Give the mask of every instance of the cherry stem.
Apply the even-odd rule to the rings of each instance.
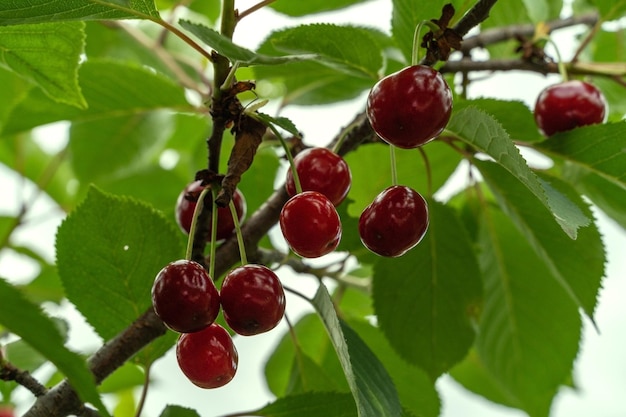
[[[559,49],[555,42],[554,42],[550,37],[546,36],[542,38],[551,44],[555,51],[555,53],[557,57],[557,66],[563,82],[564,82],[568,81],[569,77],[567,71],[566,66],[562,59]]]
[[[431,167],[428,156],[422,147],[418,147],[418,149],[421,155],[424,162],[425,169],[427,180],[427,191],[429,196],[432,197],[433,192],[432,181],[432,174]]]
[[[398,183],[397,167],[396,158],[396,151],[395,146],[390,144],[389,146],[390,150],[391,175],[392,181],[392,185],[397,185]]]
[[[229,206],[235,228],[236,235],[240,253],[240,257],[242,266],[248,264],[244,240],[240,225],[237,211],[233,199],[230,199]]]
[[[281,144],[285,151],[290,167],[292,173],[297,194],[302,193],[302,189],[299,177],[291,151],[288,146],[285,140],[282,136],[278,130],[272,123],[268,123],[269,127],[279,140]]]
[[[211,187],[212,199],[211,225],[210,261],[209,262],[209,277],[214,278],[215,262],[216,251],[217,243],[217,225],[218,209],[216,203],[217,191],[213,189],[215,187]]]
[[[416,27],[414,33],[412,49],[411,61],[411,65],[418,65],[421,59],[420,52],[420,34],[422,29],[424,25],[428,26],[431,30],[431,31],[435,31],[439,29],[434,23],[428,20],[422,20]]]
[[[341,133],[333,147],[332,150],[334,153],[338,154],[339,151],[343,143],[347,137],[349,133],[355,129],[356,127],[360,126],[360,122],[358,121],[354,121],[348,125]]]
[[[199,196],[195,207],[190,228],[185,256],[186,261],[192,259],[193,245],[194,238],[196,231],[196,227],[198,219],[204,207],[204,199],[206,195],[209,190],[209,187],[205,187],[202,191]]]

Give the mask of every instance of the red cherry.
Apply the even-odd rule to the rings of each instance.
[[[283,317],[285,309],[285,295],[281,282],[275,273],[265,266],[249,264],[237,268],[228,273],[224,279],[220,293],[222,309],[226,321],[232,330],[241,335],[248,336],[266,332],[276,327]]]
[[[203,330],[193,333],[181,334],[176,344],[176,356],[180,369],[191,382],[202,388],[216,388],[224,385],[231,381],[236,372],[238,364],[238,353],[228,332],[215,322]]]
[[[402,255],[419,243],[425,234],[429,223],[427,203],[421,195],[409,187],[396,185],[386,189],[377,196],[374,200],[362,213],[359,220],[359,234],[364,245],[373,252],[381,256],[392,257],[397,257]]]
[[[415,148],[425,144],[440,134],[446,126],[450,118],[452,107],[452,94],[449,87],[441,73],[427,66],[419,65],[413,65],[405,68],[382,79],[373,87],[368,96],[366,114],[374,131],[385,141],[400,148]]]
[[[219,293],[204,267],[194,261],[186,260],[178,260],[167,265],[156,276],[152,289],[152,302],[155,312],[170,329],[183,333],[195,332],[203,329],[213,323],[217,316],[220,308]]]
[[[194,181],[187,186],[181,193],[178,198],[176,204],[176,219],[179,226],[185,233],[189,234],[194,213],[198,201],[188,199],[188,196],[193,196],[197,199],[202,191],[206,187],[201,185],[201,181]],[[233,234],[235,227],[229,207],[218,208],[217,215],[217,240],[222,240],[228,238]],[[244,219],[246,212],[246,203],[243,194],[237,189],[233,195],[233,199],[240,223]],[[210,239],[210,225],[209,223],[209,230],[208,239]]]
[[[339,216],[332,202],[321,193],[313,191],[306,191],[291,198],[284,206],[281,212],[279,222],[281,230],[287,242],[294,252],[303,257],[314,258],[322,256],[331,252],[338,246],[341,236],[341,225]]]
[[[549,86],[540,93],[535,104],[534,115],[536,123],[540,131],[546,136],[550,136],[558,132],[564,132],[582,126],[603,123],[606,112],[606,100],[600,91],[594,86],[586,82],[574,80],[564,82]]]
[[[296,155],[294,161],[303,191],[317,191],[327,196],[336,207],[345,199],[351,185],[351,173],[348,165],[343,158],[330,150],[325,148],[309,148]],[[286,188],[289,195],[293,197],[296,193],[296,189],[292,172],[290,169],[287,173]]]
[[[0,405],[0,417],[15,417],[14,409],[10,406],[2,405]]]

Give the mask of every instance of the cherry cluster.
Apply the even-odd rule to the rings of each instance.
[[[248,336],[264,333],[276,327],[283,317],[285,309],[285,294],[278,276],[270,269],[262,265],[248,264],[235,268],[226,275],[219,291],[206,269],[198,263],[190,260],[178,260],[165,266],[156,276],[152,289],[152,303],[155,312],[168,328],[180,333],[176,348],[176,355],[179,367],[191,382],[202,388],[215,388],[225,385],[234,377],[238,364],[238,354],[229,332],[215,321],[221,309],[227,326],[237,334]],[[191,198],[178,198],[176,216],[182,230],[189,231],[197,203]],[[217,239],[221,240],[231,235],[235,228],[231,214],[217,209]],[[233,199],[239,219],[245,215],[245,200],[238,190]],[[202,191],[203,186],[197,182],[191,184],[183,191],[183,195]]]

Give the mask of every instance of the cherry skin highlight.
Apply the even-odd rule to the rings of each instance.
[[[280,227],[284,237],[291,248],[297,254],[306,258],[316,258],[332,252],[338,245],[341,237],[341,225],[339,216],[332,202],[321,193],[313,191],[306,191],[291,198],[283,207],[279,220]]]
[[[406,149],[415,148],[425,144],[440,134],[446,126],[450,118],[452,107],[452,93],[441,73],[427,66],[419,65],[413,65],[387,76],[376,83],[370,92],[367,101],[366,114],[373,129],[383,140],[395,146]]]
[[[222,327],[215,323],[200,332],[181,334],[176,345],[176,356],[180,369],[192,383],[202,388],[217,388],[223,386],[232,380],[236,372],[238,364],[238,353],[228,332]]]
[[[303,191],[317,191],[326,196],[336,207],[344,200],[347,195],[351,185],[351,173],[348,165],[343,158],[330,150],[325,148],[309,148],[297,154],[294,159],[294,162]],[[296,193],[296,189],[292,171],[287,171],[286,189],[289,195],[293,197]]]
[[[195,209],[197,204],[196,200],[205,187],[201,185],[201,181],[194,181],[183,190],[177,199],[175,212],[177,222],[182,231],[189,234]],[[235,227],[229,207],[218,207],[217,216],[217,231],[216,240],[222,240],[228,238],[234,233]],[[240,223],[245,218],[246,210],[246,203],[243,194],[237,189],[233,196],[233,200],[236,210]],[[211,227],[209,223],[209,233],[207,239],[210,240],[211,234]],[[194,199],[187,199],[191,197]]]
[[[564,82],[549,86],[542,91],[536,101],[534,112],[535,121],[541,133],[547,136],[566,131],[582,126],[603,123],[606,112],[606,100],[600,91],[594,86],[586,82],[574,80]]]
[[[426,233],[429,222],[427,203],[421,195],[409,187],[403,186],[391,186],[380,193],[361,214],[359,221],[359,234],[364,245],[373,252],[381,256],[390,257],[399,257],[418,244]]]
[[[205,328],[214,322],[219,312],[220,307],[219,294],[213,281],[203,266],[193,261],[185,260],[178,260],[167,265],[157,274],[152,289],[152,302],[155,312],[168,328],[181,333],[195,332]]]
[[[281,282],[275,273],[265,266],[249,264],[237,268],[228,273],[224,279],[220,293],[222,309],[225,319],[231,329],[241,335],[248,336],[266,332],[276,327],[283,317],[285,309],[285,295]]]

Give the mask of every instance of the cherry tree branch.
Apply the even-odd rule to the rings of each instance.
[[[476,61],[467,58],[456,61],[449,61],[439,69],[443,73],[469,72],[486,71],[494,72],[499,71],[513,71],[515,70],[540,73],[542,74],[559,73],[558,64],[549,62],[543,63],[537,63],[529,62],[519,59],[497,59],[481,61]],[[589,75],[594,75],[610,77],[626,76],[626,64],[622,63],[587,63],[578,62],[574,63],[564,64],[568,74]]]

